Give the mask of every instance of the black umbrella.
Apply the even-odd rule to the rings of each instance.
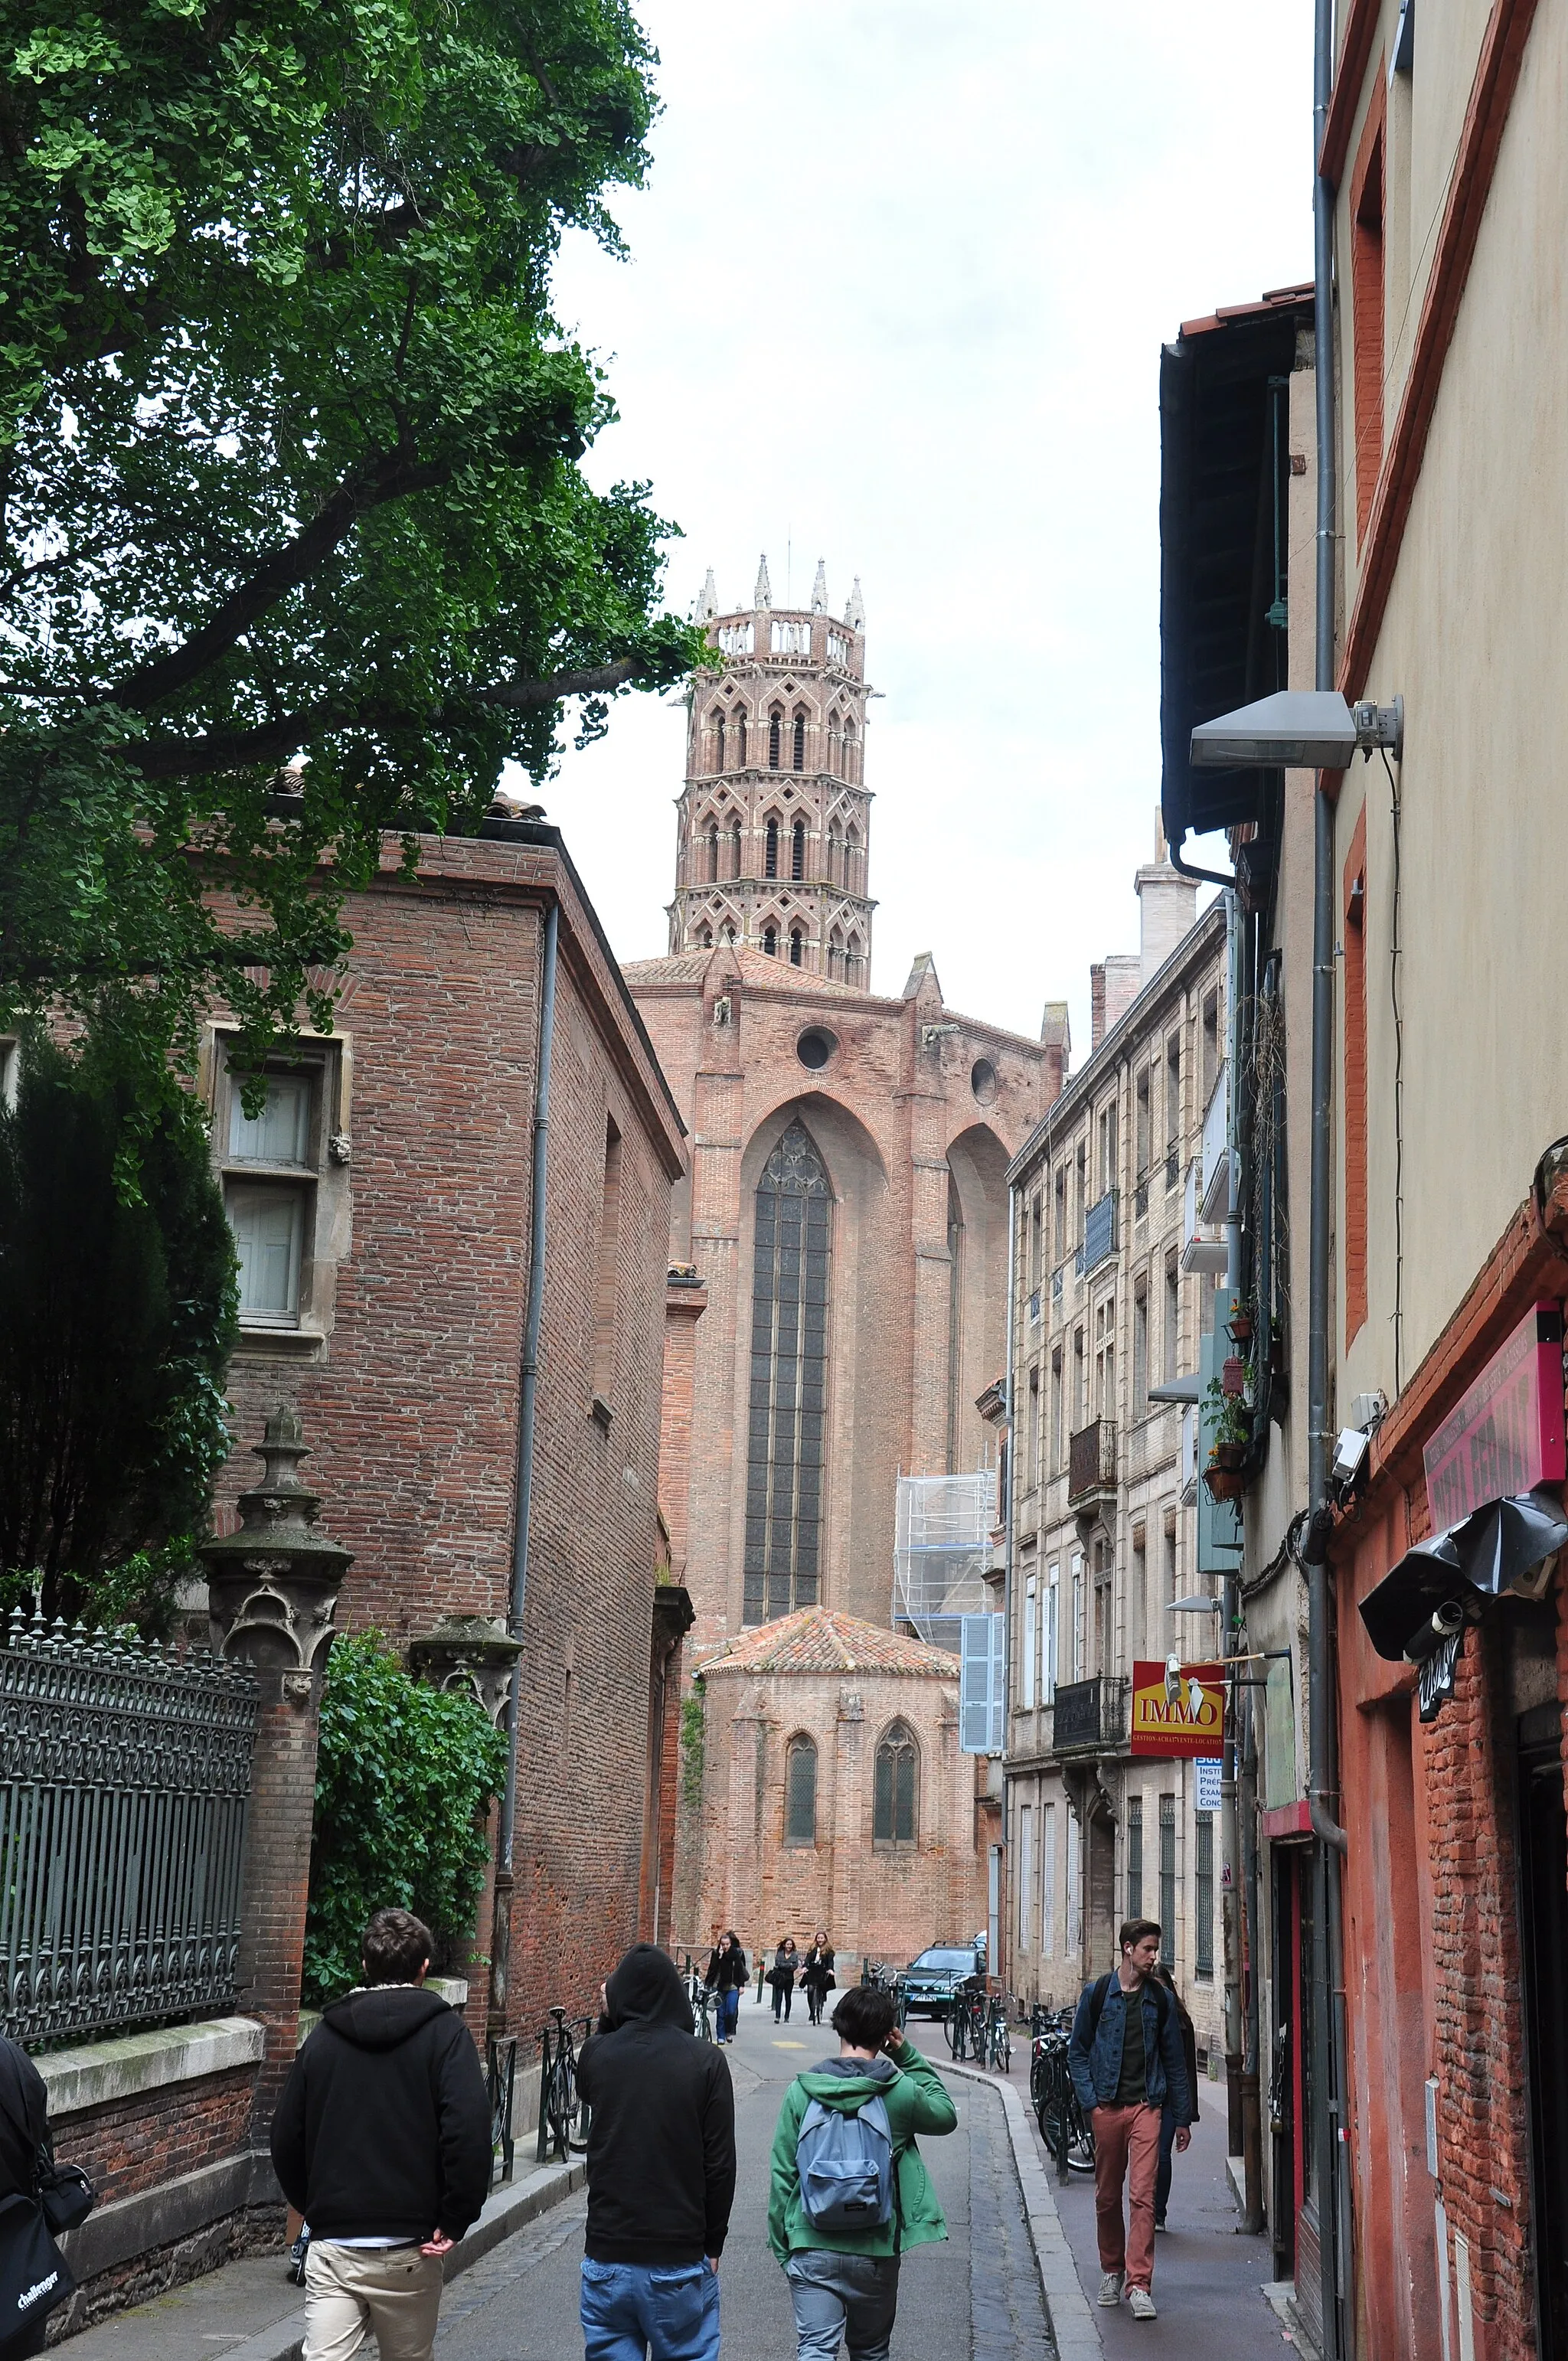
[[[1410,1549],[1359,1606],[1363,1620],[1376,1652],[1387,1661],[1417,1660],[1435,1646],[1440,1632],[1432,1619],[1457,1603],[1474,1619],[1481,1595],[1496,1596],[1524,1586],[1529,1576],[1568,1542],[1568,1520],[1556,1495],[1541,1487],[1532,1492],[1489,1500],[1453,1527]]]

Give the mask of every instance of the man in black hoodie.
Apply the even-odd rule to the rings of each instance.
[[[310,2224],[303,2361],[349,2361],[374,2331],[382,2361],[431,2361],[446,2254],[478,2217],[488,2188],[491,2166],[490,2111],[475,2045],[460,2016],[436,1995],[422,1989],[433,1945],[428,1928],[409,1912],[389,1908],[374,1915],[362,1939],[364,1985],[332,2004],[296,2058],[272,2124],[270,2152],[282,2192]]]
[[[733,2094],[728,2065],[714,2046],[695,2039],[692,2015],[678,1974],[668,1955],[650,1944],[637,1944],[606,1982],[599,2031],[585,2047],[578,2066],[578,2087],[592,2108],[587,2150],[587,2221],[580,2300],[587,2361],[717,2361],[719,2337],[718,2260],[725,2242],[736,2179]]]

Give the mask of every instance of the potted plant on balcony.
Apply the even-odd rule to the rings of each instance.
[[[1236,1347],[1244,1353],[1255,1332],[1251,1308],[1244,1298],[1235,1298],[1231,1301],[1228,1332]]]
[[[1202,1472],[1204,1480],[1215,1500],[1238,1499],[1245,1488],[1245,1461],[1251,1431],[1251,1412],[1244,1400],[1226,1390],[1221,1378],[1212,1378],[1207,1390],[1212,1438],[1209,1459]]]

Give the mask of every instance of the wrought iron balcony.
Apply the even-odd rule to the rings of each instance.
[[[1058,1755],[1108,1752],[1126,1744],[1129,1682],[1123,1676],[1105,1675],[1062,1686],[1055,1690],[1051,1748]]]
[[[1116,1484],[1116,1428],[1114,1422],[1102,1418],[1069,1436],[1068,1504],[1076,1509],[1091,1510],[1113,1497]]]

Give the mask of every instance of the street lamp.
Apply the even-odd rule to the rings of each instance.
[[[1358,751],[1367,757],[1376,749],[1387,749],[1398,762],[1402,757],[1403,700],[1398,696],[1387,707],[1367,699],[1351,707],[1338,690],[1280,691],[1198,726],[1191,733],[1190,760],[1194,767],[1248,767],[1344,770]]]

